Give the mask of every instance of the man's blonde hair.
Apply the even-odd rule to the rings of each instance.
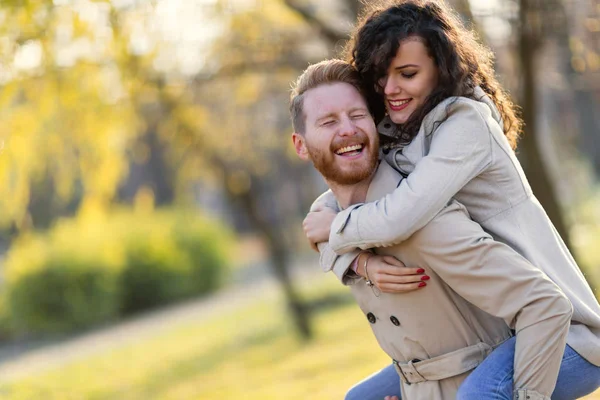
[[[330,84],[340,82],[349,84],[353,86],[364,96],[364,92],[360,76],[355,68],[350,64],[344,61],[337,59],[325,60],[309,66],[298,78],[292,87],[290,103],[290,112],[294,131],[301,134],[305,133],[305,116],[303,110],[304,93],[309,90],[325,84]]]

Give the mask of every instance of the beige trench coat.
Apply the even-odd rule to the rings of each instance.
[[[446,99],[427,115],[416,138],[403,149],[394,150],[385,155],[386,161],[408,176],[395,191],[374,202],[354,206],[339,213],[332,226],[330,244],[333,250],[343,255],[338,257],[330,248],[324,248],[321,254],[321,265],[326,270],[332,270],[342,280],[357,251],[346,252],[357,247],[364,248],[387,246],[405,240],[434,217],[450,198],[454,198],[467,207],[472,219],[477,222],[497,240],[507,244],[548,275],[563,291],[572,303],[574,310],[567,343],[589,362],[600,366],[600,307],[584,277],[532,191],[520,165],[503,134],[500,115],[489,98],[477,87],[476,95],[480,101],[459,97]],[[517,337],[514,380],[516,388],[536,388],[547,395],[555,385],[545,384],[543,378],[549,374],[536,354],[542,346],[534,336]],[[382,134],[393,134],[394,125],[384,120],[378,128]],[[441,124],[436,124],[448,113],[448,118]]]
[[[466,209],[454,200],[428,224],[399,245],[377,249],[377,253],[395,256],[409,266],[423,267],[431,278],[426,289],[403,294],[385,294],[371,288],[361,278],[349,287],[370,324],[381,348],[398,363],[396,368],[402,378],[402,399],[453,400],[461,383],[472,369],[476,367],[493,348],[511,336],[509,325],[518,329],[529,329],[547,348],[541,356],[545,362],[559,363],[564,349],[572,309],[571,305],[559,288],[540,271],[507,246],[495,241],[468,217]],[[366,201],[376,200],[393,190],[401,179],[400,175],[385,163],[381,163],[369,188]],[[531,399],[544,398],[529,392]],[[507,303],[506,298],[515,299]]]

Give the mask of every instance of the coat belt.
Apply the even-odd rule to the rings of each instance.
[[[398,374],[403,382],[408,385],[427,381],[434,381],[449,378],[464,373],[473,369],[481,363],[493,349],[490,345],[482,342],[458,350],[426,360],[412,360],[407,363],[402,363],[394,360],[394,365]]]

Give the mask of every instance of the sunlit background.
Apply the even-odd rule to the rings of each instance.
[[[0,399],[340,399],[352,384],[389,363],[347,291],[331,274],[323,274],[301,231],[301,222],[313,199],[326,187],[312,167],[299,162],[291,146],[288,106],[290,84],[308,64],[339,55],[362,5],[356,0],[114,0],[1,0],[0,5]],[[497,74],[521,108],[526,127],[518,152],[535,192],[578,261],[597,294],[600,275],[600,0],[454,0],[449,3],[495,52]]]

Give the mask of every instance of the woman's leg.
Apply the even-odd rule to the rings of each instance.
[[[516,338],[513,337],[495,349],[471,374],[462,384],[457,395],[457,400],[476,400],[480,399],[509,400],[513,399],[513,366]],[[551,398],[555,400],[567,400],[576,399],[591,393],[600,386],[600,367],[595,366],[587,361],[567,345],[560,368],[556,386]]]
[[[460,387],[457,396],[457,400],[513,400],[513,378],[514,370],[513,366],[516,338],[512,337],[493,350],[488,356],[465,380]]]
[[[554,400],[566,400],[577,399],[593,392],[600,387],[600,367],[594,365],[590,363],[582,357],[569,346],[567,345],[563,358],[556,386],[551,398]]]
[[[345,397],[345,400],[382,400],[386,396],[397,396],[400,400],[400,379],[392,363],[390,365],[375,373],[356,384],[348,391]]]

